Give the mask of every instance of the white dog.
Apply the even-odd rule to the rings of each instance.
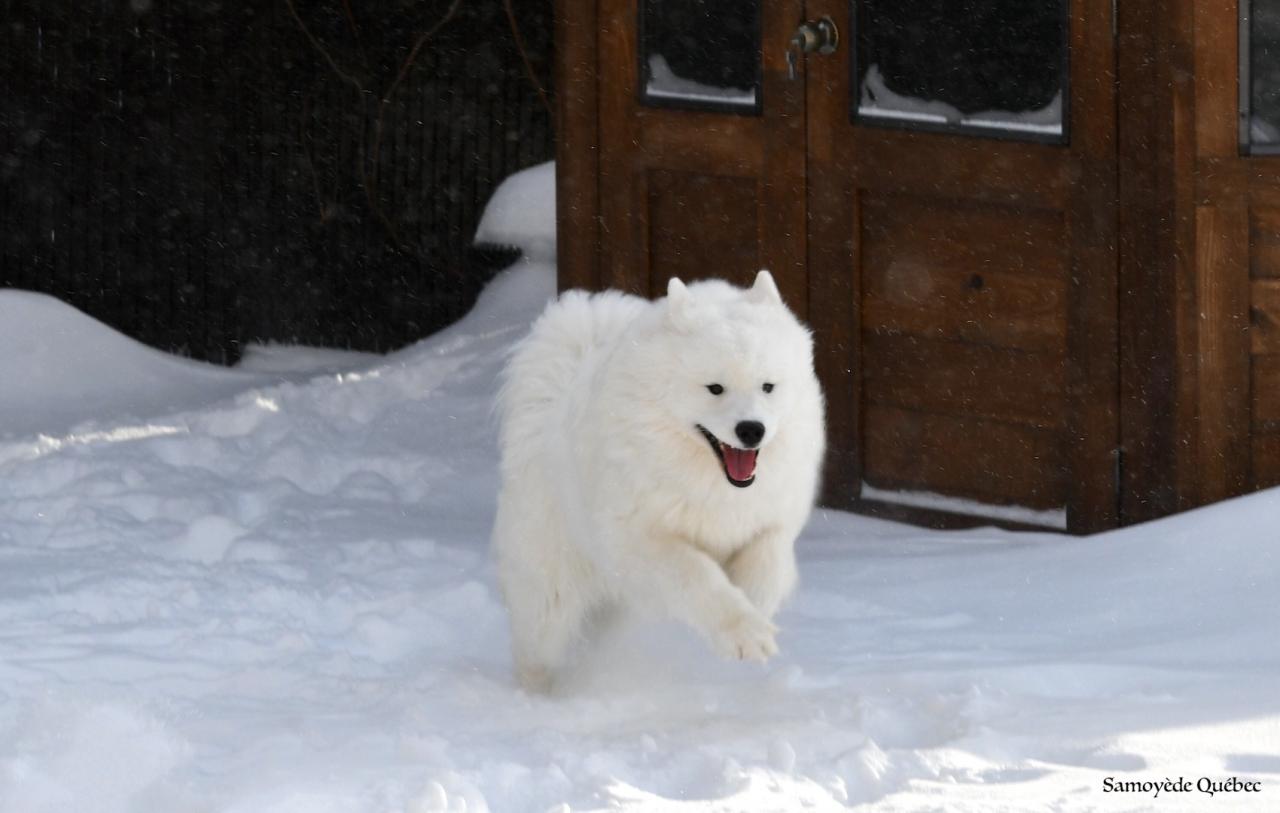
[[[749,290],[718,281],[669,284],[667,298],[654,302],[616,292],[569,292],[549,306],[511,358],[499,398],[502,487],[493,538],[499,580],[511,615],[514,660],[520,682],[532,690],[548,690],[590,614],[617,602],[650,607],[693,626],[725,657],[763,661],[777,652],[772,616],[797,582],[794,543],[814,504],[824,446],[823,398],[814,372],[811,334],[783,304],[771,275],[762,270]]]

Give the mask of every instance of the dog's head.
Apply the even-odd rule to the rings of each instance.
[[[768,465],[769,446],[786,430],[788,418],[801,398],[819,398],[814,372],[811,334],[785,306],[769,271],[760,271],[751,289],[741,289],[720,281],[704,281],[686,285],[674,277],[669,283],[661,332],[669,365],[664,407],[693,438],[708,447],[707,461],[720,467],[729,483],[742,489],[754,483],[758,467]]]

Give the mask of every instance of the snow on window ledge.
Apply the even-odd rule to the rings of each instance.
[[[861,88],[858,115],[865,118],[1000,130],[1041,135],[1059,136],[1063,135],[1062,114],[1062,95],[1060,91],[1046,106],[1038,109],[1018,112],[993,110],[966,115],[949,103],[898,94],[887,87],[878,65],[872,64],[868,69]]]
[[[757,101],[756,89],[750,88],[716,87],[680,77],[673,72],[663,55],[654,54],[648,58],[649,76],[645,88],[646,97],[653,99],[678,100],[719,104],[729,104],[753,109]]]

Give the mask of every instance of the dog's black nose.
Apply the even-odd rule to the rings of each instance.
[[[736,425],[735,430],[736,435],[744,445],[745,448],[753,448],[759,445],[765,434],[765,427],[760,421],[741,421]]]

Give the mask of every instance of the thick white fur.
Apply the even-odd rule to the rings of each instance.
[[[813,369],[811,334],[782,303],[769,272],[761,272],[751,290],[712,280],[684,285],[673,278],[666,298],[655,302],[616,292],[568,292],[546,310],[509,361],[499,399],[502,486],[493,538],[498,574],[511,619],[517,677],[532,690],[548,690],[591,614],[618,602],[647,607],[693,626],[725,657],[763,660],[776,653],[773,615],[797,583],[794,543],[814,504],[824,446],[823,398]],[[754,483],[745,489],[732,485],[698,424],[732,444],[737,422],[756,419],[766,426]],[[714,382],[726,388],[718,397],[706,388]]]

